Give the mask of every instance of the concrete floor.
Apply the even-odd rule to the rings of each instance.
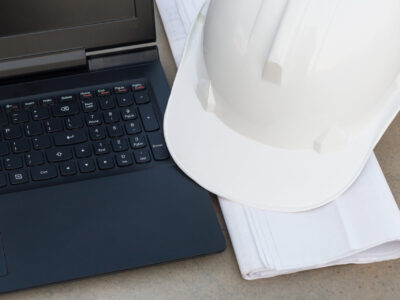
[[[249,282],[242,279],[239,272],[231,245],[217,203],[216,206],[229,244],[227,249],[224,253],[204,257],[101,276],[17,292],[1,296],[0,300],[11,299],[151,299],[305,299],[400,299],[400,261],[395,261],[365,265],[353,265],[333,267],[274,278]],[[375,152],[377,156],[396,199],[400,202],[400,118],[398,116],[378,145]],[[158,43],[160,50],[161,58],[169,80],[171,84],[175,75],[176,68],[157,12]]]

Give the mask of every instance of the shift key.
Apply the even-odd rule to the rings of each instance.
[[[141,116],[145,131],[154,131],[159,129],[160,128],[156,117],[153,108],[151,104],[146,104],[148,105],[143,105],[139,106],[139,110],[140,116]]]

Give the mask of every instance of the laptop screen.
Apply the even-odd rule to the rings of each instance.
[[[141,44],[155,41],[155,30],[153,0],[0,0],[0,61],[14,58],[38,55],[74,49],[92,50],[110,48],[118,46]]]
[[[106,1],[90,0],[9,0],[0,0],[0,7],[1,16],[0,21],[0,37],[38,32],[76,27],[132,19],[135,15],[135,3],[130,0],[112,0]]]

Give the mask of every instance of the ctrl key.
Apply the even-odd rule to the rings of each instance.
[[[32,180],[37,181],[48,180],[57,177],[58,175],[56,167],[51,165],[44,165],[46,166],[42,166],[31,168],[31,172]]]
[[[28,182],[28,175],[26,171],[27,170],[17,170],[19,171],[14,171],[9,173],[9,176],[11,184],[14,185],[23,184]]]

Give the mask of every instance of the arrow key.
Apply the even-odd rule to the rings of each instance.
[[[79,169],[81,173],[88,173],[93,172],[96,170],[96,166],[93,160],[94,159],[83,159],[78,161]]]
[[[98,162],[99,169],[104,170],[113,168],[115,166],[114,159],[110,156],[103,156],[99,158],[97,158],[97,164]]]
[[[91,147],[87,144],[83,144],[75,146],[75,153],[78,158],[86,158],[91,156],[92,154]]]
[[[68,161],[70,162],[66,162],[60,165],[60,172],[62,176],[71,176],[76,174],[77,172],[75,164],[73,161]]]

